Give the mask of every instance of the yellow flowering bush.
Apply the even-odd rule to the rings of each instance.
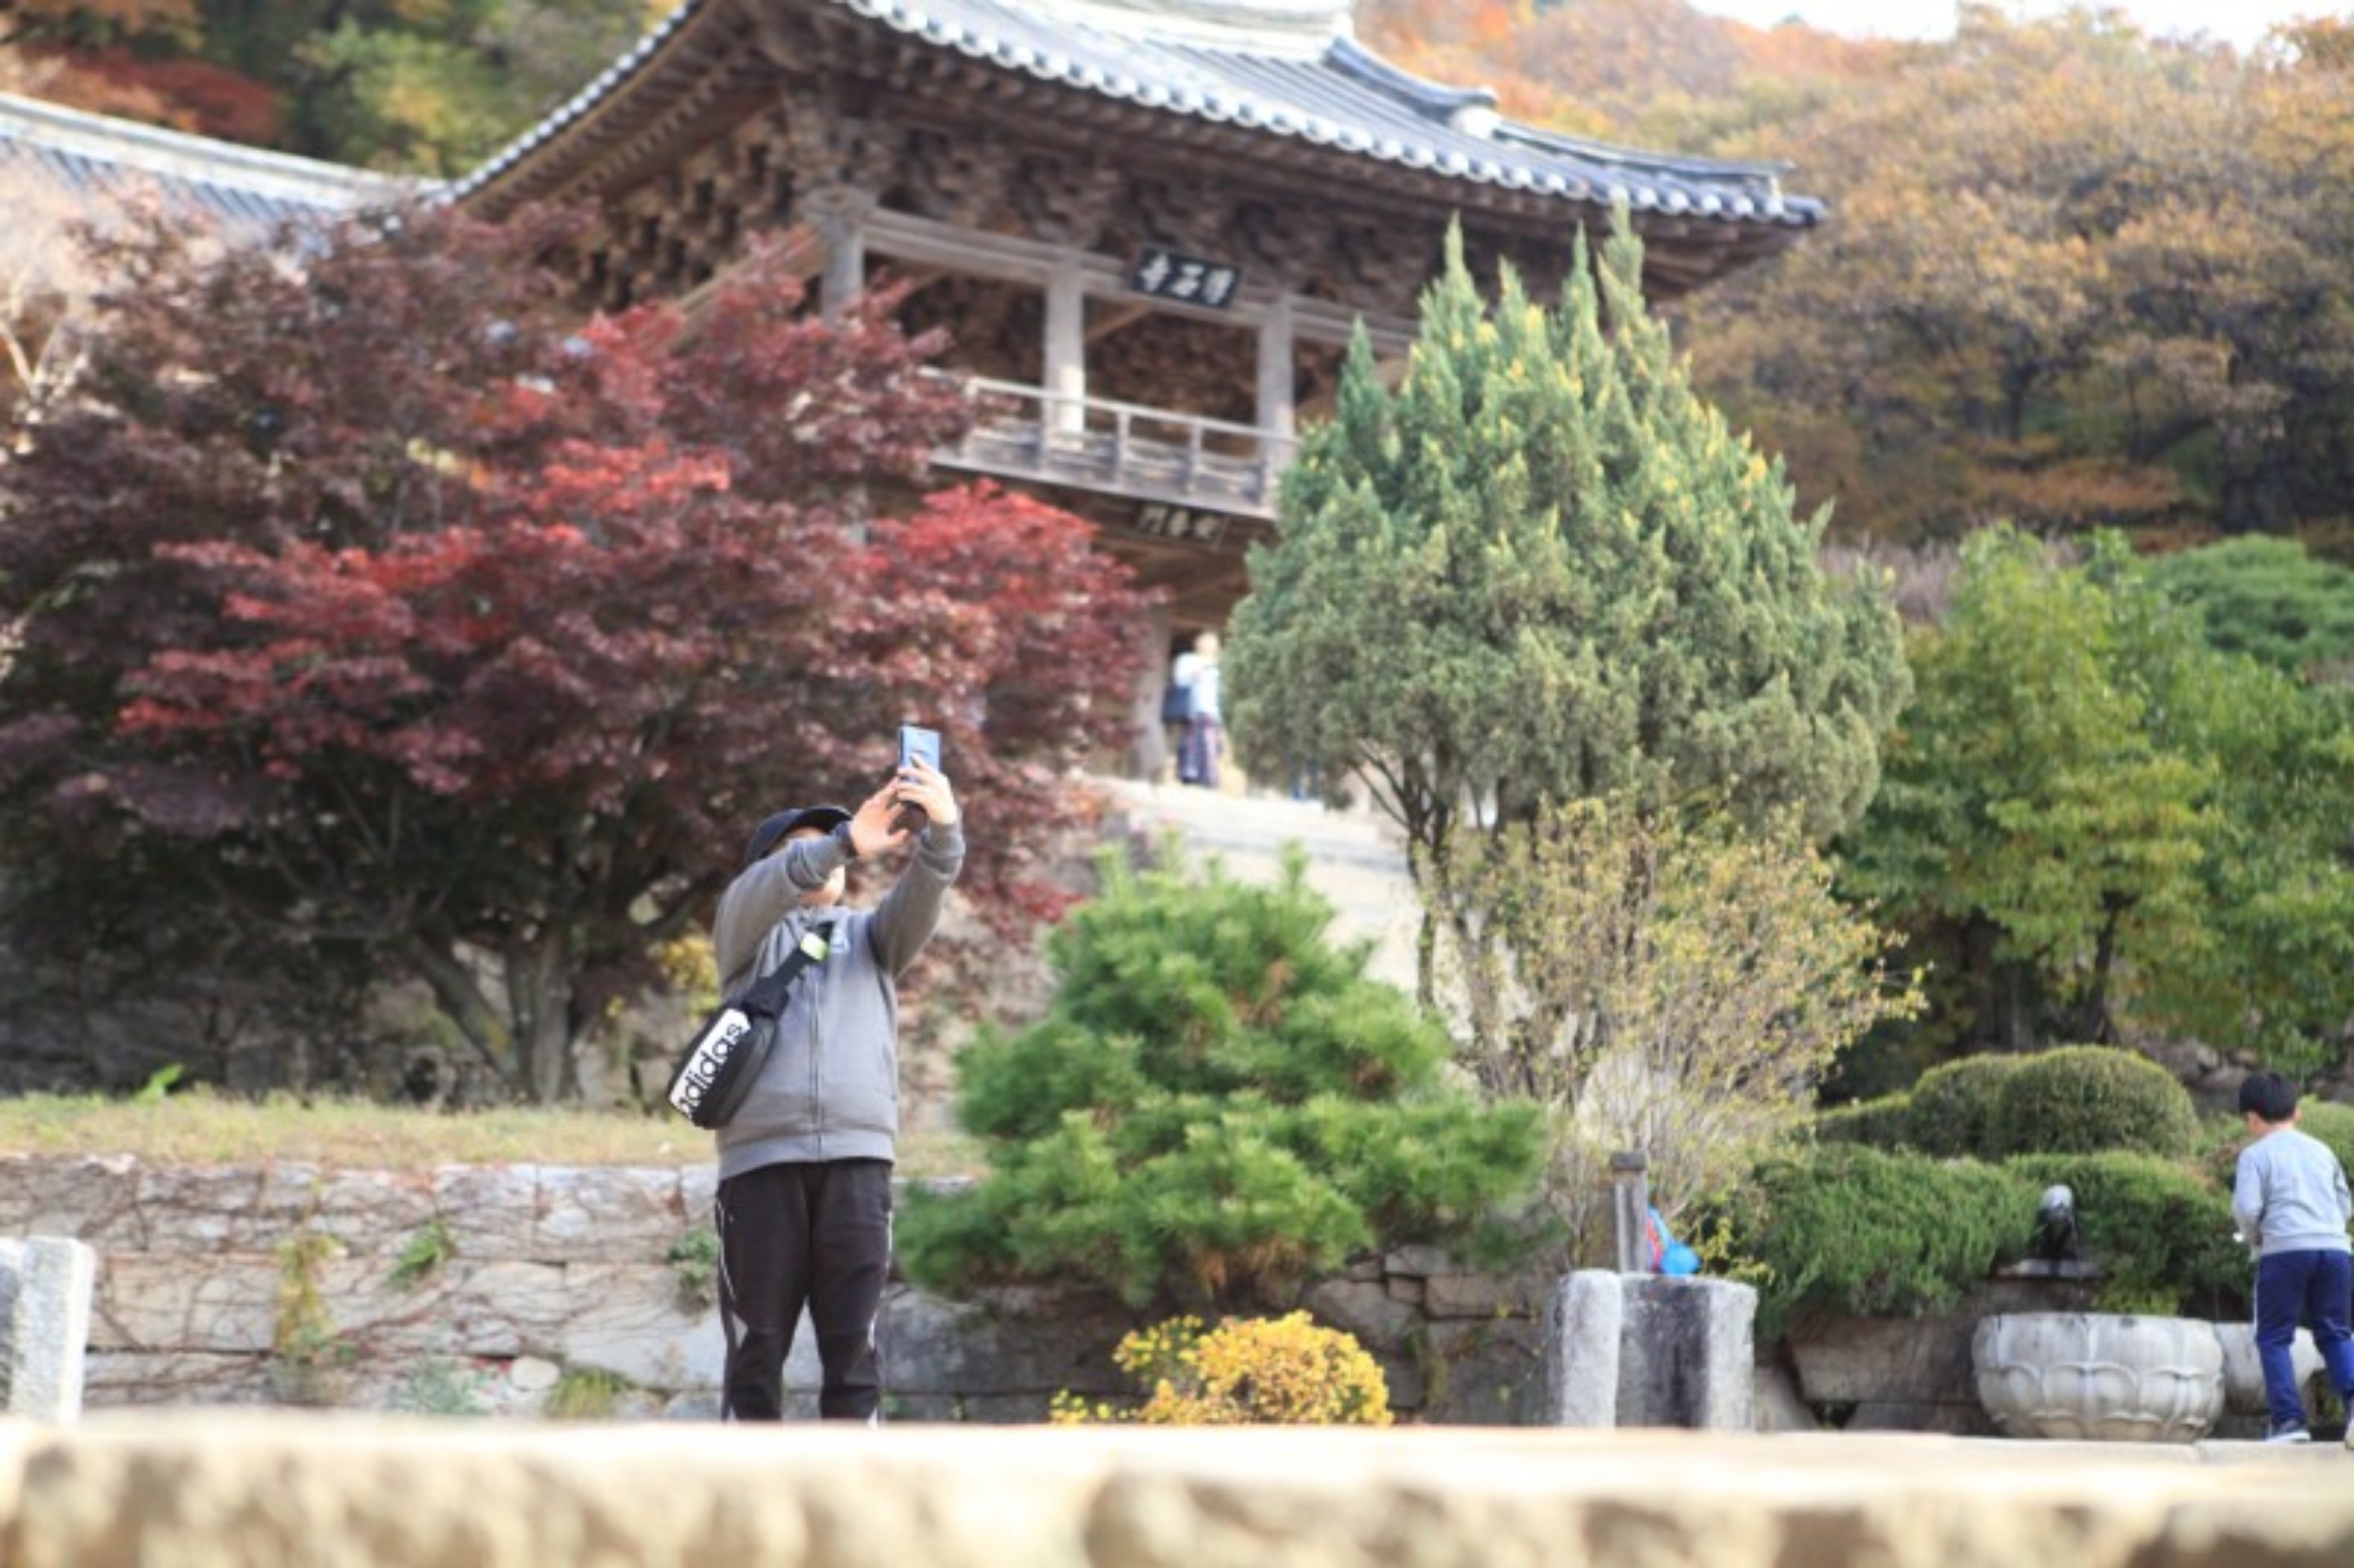
[[[1055,1395],[1049,1420],[1058,1425],[1108,1423],[1182,1425],[1390,1425],[1393,1419],[1382,1370],[1350,1334],[1316,1325],[1303,1310],[1278,1319],[1232,1319],[1207,1331],[1199,1318],[1181,1317],[1127,1335],[1115,1351],[1115,1363],[1150,1396],[1140,1407],[1127,1410],[1065,1393]]]

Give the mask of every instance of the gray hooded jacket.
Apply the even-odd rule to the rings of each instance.
[[[960,824],[928,827],[916,840],[910,861],[890,892],[873,911],[801,908],[798,901],[845,863],[844,852],[832,837],[797,840],[743,871],[722,895],[713,940],[724,993],[734,995],[758,974],[770,971],[812,926],[832,925],[829,957],[802,971],[780,1018],[776,1045],[734,1120],[716,1134],[721,1180],[775,1163],[895,1157],[897,1127],[896,981],[930,939],[965,852]]]

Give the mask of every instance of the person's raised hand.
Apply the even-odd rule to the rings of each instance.
[[[852,843],[861,860],[904,845],[912,834],[912,828],[898,825],[898,781],[896,778],[860,803],[848,826]]]
[[[919,809],[930,824],[944,826],[955,824],[960,819],[960,810],[948,776],[917,758],[900,768],[890,789],[898,805]]]

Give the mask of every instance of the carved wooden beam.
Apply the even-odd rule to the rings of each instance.
[[[1000,138],[974,136],[928,125],[914,125],[905,134],[898,183],[922,208],[922,215],[975,229],[992,228],[1008,207],[1019,154]]]
[[[1072,264],[1080,270],[1089,298],[1134,302],[1127,262],[1097,254],[1080,253],[1017,236],[979,233],[885,208],[876,208],[867,218],[864,230],[866,247],[874,255],[935,266],[943,270],[1023,283],[1042,291],[1059,270]],[[1276,291],[1246,277],[1231,307],[1220,310],[1155,299],[1152,313],[1235,327],[1253,327],[1279,296]],[[1359,313],[1320,300],[1294,300],[1295,334],[1304,341],[1345,344]],[[1412,340],[1413,319],[1385,313],[1364,313],[1378,348]]]
[[[1086,340],[1091,345],[1115,335],[1128,327],[1150,317],[1154,312],[1150,305],[1138,302],[1106,304],[1099,302],[1099,308],[1091,313],[1086,330]]]
[[[1044,152],[1029,154],[1019,160],[1010,192],[1014,209],[1023,217],[1032,234],[1049,242],[1086,249],[1095,246],[1126,192],[1126,175],[1118,163],[1097,156]]]

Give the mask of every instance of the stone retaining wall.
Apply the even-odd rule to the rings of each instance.
[[[125,1157],[0,1158],[0,1234],[76,1236],[99,1255],[84,1396],[90,1408],[143,1404],[318,1404],[427,1411],[535,1414],[556,1402],[622,1414],[715,1415],[723,1344],[709,1298],[711,1169],[504,1166],[376,1172],[278,1161],[219,1167],[159,1167]],[[1542,1417],[1541,1280],[1506,1281],[1460,1271],[1435,1248],[1407,1247],[1311,1287],[1305,1303],[1319,1320],[1352,1331],[1383,1364],[1402,1414],[1441,1423],[1525,1424]],[[1104,1297],[1083,1290],[1011,1289],[949,1302],[894,1281],[882,1326],[894,1418],[1009,1422],[1040,1420],[1058,1390],[1099,1396],[1130,1392],[1111,1364],[1112,1348],[1138,1320]],[[787,1373],[795,1412],[813,1414],[817,1368],[811,1336],[801,1334]]]
[[[0,1236],[75,1236],[98,1254],[83,1401],[91,1409],[148,1404],[303,1404],[532,1415],[557,1404],[623,1415],[716,1416],[722,1343],[708,1294],[711,1169],[493,1166],[402,1171],[334,1170],[291,1162],[170,1168],[122,1158],[0,1157]],[[1555,1281],[1465,1272],[1437,1248],[1405,1246],[1310,1287],[1303,1302],[1319,1321],[1350,1331],[1379,1360],[1402,1417],[1442,1424],[1539,1425],[1548,1418],[1543,1312]],[[1012,1423],[1039,1420],[1059,1390],[1102,1397],[1131,1392],[1111,1364],[1112,1347],[1139,1319],[1087,1290],[1004,1289],[954,1302],[893,1282],[882,1327],[894,1419]],[[1825,1417],[1847,1428],[1989,1435],[1968,1364],[1969,1336],[1982,1313],[2083,1308],[2081,1286],[2003,1282],[1937,1319],[1819,1322],[1784,1346],[1761,1346],[1756,1424],[1774,1430],[1808,1429]],[[802,1333],[787,1372],[792,1412],[813,1415],[818,1372],[811,1335]],[[2224,1436],[2261,1423],[2261,1383],[2238,1357]]]
[[[2008,1281],[1989,1284],[1946,1313],[1912,1319],[1829,1318],[1808,1323],[1783,1343],[1799,1398],[1817,1414],[1829,1414],[1848,1430],[1921,1431],[1979,1436],[1994,1436],[1993,1423],[1978,1400],[1970,1342],[1980,1317],[1993,1314],[2087,1309],[2093,1292],[2081,1284]]]

